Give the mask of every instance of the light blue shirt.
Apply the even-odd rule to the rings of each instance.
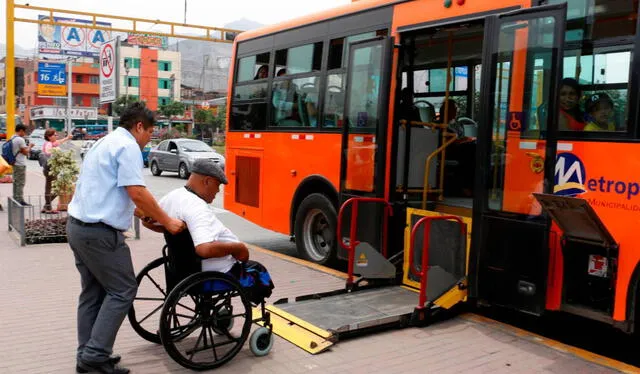
[[[81,221],[88,223],[102,222],[119,230],[127,230],[131,224],[135,207],[126,190],[126,186],[146,186],[142,173],[143,165],[142,154],[140,148],[132,134],[124,128],[118,128],[96,143],[85,156],[74,194],[68,209],[69,215]]]

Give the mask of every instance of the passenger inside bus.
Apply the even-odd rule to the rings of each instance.
[[[614,103],[610,96],[605,93],[598,93],[593,95],[586,101],[586,106],[587,119],[588,123],[583,130],[588,131],[616,131],[615,124],[612,119],[614,111]]]
[[[254,78],[254,80],[267,78],[268,76],[268,65],[262,65],[258,70]]]
[[[582,95],[582,91],[577,81],[572,78],[564,78],[561,83],[559,91],[559,108],[560,106],[558,129],[562,131],[570,130],[571,131],[581,131],[585,128],[584,114],[580,108],[580,100]]]

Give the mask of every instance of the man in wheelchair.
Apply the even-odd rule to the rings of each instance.
[[[201,260],[201,269],[193,269],[197,271],[215,271],[230,275],[237,279],[243,287],[249,292],[251,301],[256,304],[270,296],[273,288],[273,283],[265,267],[258,262],[250,261],[248,248],[218,219],[210,205],[219,191],[221,184],[228,184],[227,179],[223,171],[212,159],[199,159],[194,162],[190,177],[184,187],[173,190],[159,201],[159,205],[171,216],[184,221],[188,229],[175,236],[168,234],[162,226],[146,218],[141,214],[144,226],[154,231],[164,233],[168,244],[171,248],[171,243],[179,243],[177,247],[186,247],[193,245],[196,254]]]

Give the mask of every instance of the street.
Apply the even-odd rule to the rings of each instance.
[[[288,236],[264,229],[234,214],[223,209],[224,190],[224,186],[221,186],[221,190],[212,204],[220,220],[243,241],[268,249],[277,251],[284,254],[298,257],[295,244],[290,241]],[[177,173],[168,172],[164,172],[159,176],[153,176],[148,168],[144,168],[143,172],[148,189],[158,200],[171,191],[185,185],[186,180],[180,179]],[[80,156],[80,147],[83,141],[73,141],[61,146],[65,149],[74,149],[78,164],[82,163]],[[27,167],[29,171],[41,172],[41,168],[37,160],[29,160]],[[142,236],[144,239],[144,230]]]

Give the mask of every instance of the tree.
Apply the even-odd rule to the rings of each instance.
[[[220,131],[224,131],[226,127],[226,107],[224,106],[220,106],[217,114],[213,119],[213,127],[220,130]]]
[[[202,134],[204,134],[205,130],[209,130],[209,136],[212,136],[213,132],[214,124],[215,119],[213,115],[210,111],[202,109],[197,109],[194,115],[194,120],[197,125],[199,125],[202,130]]]
[[[127,106],[135,102],[139,101],[136,97],[126,95],[128,96],[120,96],[113,105],[113,111],[117,116],[121,116]]]
[[[171,101],[170,103],[161,106],[159,112],[164,116],[168,118],[172,116],[183,115],[185,111],[185,106],[182,102]]]

